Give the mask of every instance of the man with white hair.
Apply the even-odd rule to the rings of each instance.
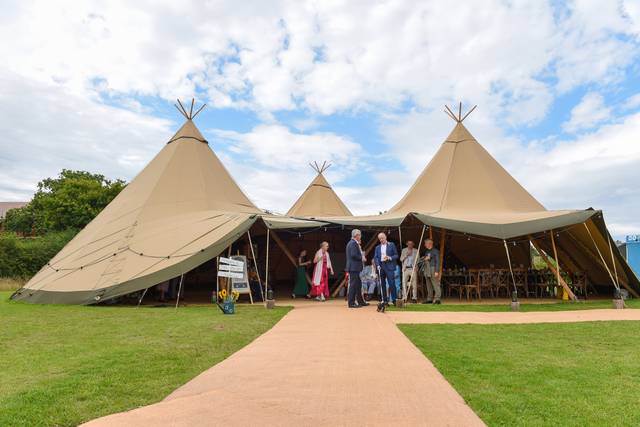
[[[349,276],[348,305],[349,308],[359,308],[368,305],[370,305],[364,301],[362,294],[362,285],[360,275],[363,269],[363,264],[367,261],[361,248],[361,231],[357,229],[353,229],[351,234],[352,238],[348,243],[346,247],[346,270]],[[356,298],[358,303],[356,305]]]
[[[379,276],[382,288],[381,291],[382,302],[386,302],[387,282],[390,293],[390,300],[393,305],[397,298],[397,290],[395,284],[395,273],[397,262],[399,258],[399,254],[394,243],[387,240],[386,234],[381,232],[378,237],[380,244],[376,246],[375,251],[374,260],[377,268],[379,268]]]

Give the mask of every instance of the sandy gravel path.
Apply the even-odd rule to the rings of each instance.
[[[324,303],[301,302],[272,329],[227,359],[204,372],[159,403],[98,419],[86,424],[90,426],[205,426],[218,425],[309,426],[380,426],[393,424],[407,426],[479,426],[484,424],[429,361],[394,325],[395,316],[378,314],[373,306],[361,309],[347,309],[341,300]]]
[[[395,323],[409,323],[432,324],[448,323],[461,324],[513,324],[536,323],[554,323],[596,321],[629,320],[640,320],[640,310],[634,309],[615,310],[611,309],[595,309],[591,310],[581,310],[550,312],[420,312],[400,311],[388,312],[387,316]]]

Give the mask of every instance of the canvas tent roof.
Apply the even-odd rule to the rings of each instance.
[[[312,218],[329,217],[352,216],[352,214],[343,202],[335,192],[324,176],[324,172],[329,167],[325,162],[321,166],[317,164],[311,165],[318,174],[292,206],[287,213],[287,216]]]
[[[89,224],[23,287],[14,295],[14,299],[36,302],[86,304],[136,291],[179,275],[214,257],[244,233],[262,213],[241,190],[214,153],[191,119],[188,119],[155,157],[97,217]]]
[[[384,228],[401,225],[408,215],[414,216],[426,225],[464,234],[488,237],[501,240],[526,240],[530,236],[551,252],[549,230],[561,230],[564,237],[557,242],[558,249],[566,255],[561,257],[561,263],[573,256],[572,266],[588,273],[595,283],[611,283],[611,279],[640,291],[640,283],[618,252],[609,250],[609,244],[612,240],[606,228],[601,211],[591,209],[581,210],[548,210],[529,193],[483,148],[461,122],[465,119],[451,115],[456,121],[454,129],[402,199],[387,212],[380,215],[316,218],[330,222],[355,227],[359,226]],[[600,254],[610,254],[603,264]],[[592,236],[585,232],[585,226],[592,230]]]

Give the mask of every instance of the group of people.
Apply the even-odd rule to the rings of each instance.
[[[372,258],[369,262],[361,246],[362,231],[354,229],[351,234],[352,238],[346,245],[346,271],[349,277],[347,299],[349,308],[357,308],[369,305],[367,295],[371,295],[379,285],[381,304],[395,304],[399,296],[400,289],[411,290],[412,302],[417,304],[418,294],[418,276],[422,276],[427,290],[427,296],[423,303],[428,304],[441,304],[440,267],[440,253],[433,245],[433,241],[429,239],[424,240],[424,252],[421,256],[413,241],[407,241],[406,247],[399,252],[395,244],[387,240],[386,233],[379,233],[378,237],[379,243],[376,247]],[[319,301],[324,301],[329,298],[329,276],[334,274],[330,256],[328,242],[323,242],[311,261],[304,249],[299,253],[296,279],[292,297],[314,298]],[[313,265],[310,290],[307,284],[307,271]]]

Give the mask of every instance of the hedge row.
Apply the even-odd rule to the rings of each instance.
[[[48,233],[42,236],[29,238],[22,238],[13,233],[4,232],[0,234],[0,277],[30,278],[72,239],[76,233],[73,229],[68,231]]]

